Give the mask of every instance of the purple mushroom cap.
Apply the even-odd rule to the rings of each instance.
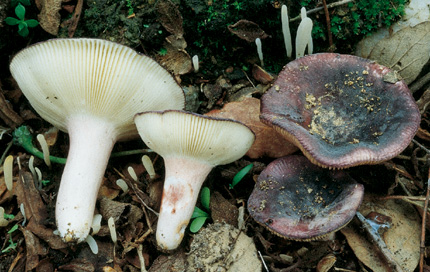
[[[259,223],[274,233],[284,238],[294,240],[314,240],[319,239],[345,226],[354,216],[362,200],[364,192],[364,187],[358,183],[341,170],[331,170],[319,167],[303,156],[291,155],[276,160],[269,164],[262,172],[248,201],[248,209],[251,216]]]
[[[336,168],[343,168],[365,164],[374,164],[391,159],[403,151],[410,142],[419,127],[421,116],[415,101],[405,83],[397,78],[395,73],[389,69],[372,61],[354,56],[329,53],[321,53],[300,58],[287,64],[281,72],[271,88],[261,97],[261,113],[260,118],[263,122],[272,126],[287,139],[297,145],[312,162],[323,167]]]

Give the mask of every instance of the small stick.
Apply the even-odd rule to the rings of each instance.
[[[344,0],[340,1],[333,3],[327,5],[327,8],[331,8],[342,5],[355,1],[353,0]],[[324,7],[319,7],[307,11],[307,15],[309,15],[313,13],[315,13],[319,11],[324,9]],[[298,16],[293,18],[289,21],[292,22],[298,20],[302,17],[300,15]]]
[[[324,13],[325,13],[327,28],[327,32],[329,44],[329,51],[332,52],[333,52],[333,41],[331,29],[330,15],[328,9],[327,5],[326,0],[323,0]]]
[[[388,264],[393,271],[397,272],[401,272],[403,271],[401,267],[395,259],[393,254],[381,237],[372,227],[368,221],[361,213],[357,211],[356,214],[357,217],[363,226],[363,227],[370,238],[376,245],[388,263]]]
[[[427,216],[428,206],[429,202],[430,190],[430,169],[429,171],[427,185],[426,199],[425,200],[424,205],[424,209],[422,219],[421,239],[420,242],[420,253],[419,272],[423,272],[424,268],[424,263],[425,243],[425,235]]]

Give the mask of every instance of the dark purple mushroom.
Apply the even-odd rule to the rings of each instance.
[[[345,226],[354,216],[362,200],[364,192],[364,187],[358,183],[341,170],[329,170],[313,164],[303,156],[293,155],[278,159],[269,164],[265,170],[259,175],[258,181],[248,201],[248,209],[251,216],[260,224],[264,226],[274,233],[286,239],[307,241],[319,239]]]
[[[365,164],[374,164],[391,159],[403,151],[408,145],[418,129],[420,121],[420,114],[417,106],[405,83],[401,80],[397,79],[393,71],[372,61],[354,56],[329,53],[321,53],[307,56],[288,63],[281,72],[273,85],[261,99],[261,113],[260,117],[263,122],[272,126],[290,141],[297,145],[308,158],[314,163],[324,167],[335,168],[343,168]]]

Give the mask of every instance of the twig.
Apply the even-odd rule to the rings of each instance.
[[[4,160],[13,144],[13,143],[11,140],[7,145],[5,150],[0,158],[0,165],[3,165]]]
[[[413,139],[412,138],[412,142],[416,144],[417,145],[422,149],[428,154],[430,154],[430,150],[428,149],[417,141]]]
[[[424,204],[424,209],[422,219],[421,239],[420,244],[420,259],[419,266],[420,272],[423,272],[424,268],[424,263],[425,243],[425,235],[426,225],[428,206],[429,202],[430,190],[430,169],[429,171],[427,183],[427,187],[426,198]]]
[[[329,44],[329,51],[332,52],[333,52],[333,41],[331,29],[330,15],[328,9],[327,5],[326,0],[323,0],[323,6],[326,19],[327,28],[327,32]]]
[[[74,36],[80,17],[82,12],[83,4],[84,1],[82,0],[78,0],[75,9],[74,14],[71,20],[71,22],[68,30],[68,34],[69,38],[72,38]]]
[[[142,253],[143,248],[142,244],[140,244],[137,251],[141,267],[141,272],[147,272],[145,265],[145,260]]]
[[[429,72],[412,84],[409,89],[410,89],[411,92],[414,93],[419,90],[430,81],[430,72]]]
[[[269,272],[269,270],[266,264],[262,255],[260,251],[258,251],[259,256],[261,260],[266,271]]]
[[[370,224],[368,219],[365,218],[361,213],[357,211],[356,214],[357,217],[363,226],[366,232],[376,245],[392,270],[398,272],[403,272],[402,268],[398,263],[394,257],[393,253],[390,250],[377,231],[374,230]]]
[[[353,0],[343,0],[334,3],[328,4],[327,7],[328,9],[331,8],[342,5],[355,1]],[[309,15],[317,12],[324,9],[324,7],[318,7],[307,11],[307,15]],[[291,19],[290,22],[292,22],[300,19],[301,17],[299,14],[298,16]]]

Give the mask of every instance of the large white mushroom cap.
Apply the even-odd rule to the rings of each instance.
[[[111,151],[116,141],[138,135],[132,119],[137,112],[152,110],[180,109],[184,107],[185,100],[183,91],[170,74],[150,58],[139,54],[130,48],[110,41],[84,38],[85,39],[55,39],[33,45],[19,52],[13,59],[10,65],[11,72],[24,94],[41,117],[60,129],[69,133],[70,147],[57,198],[56,209],[56,223],[61,237],[67,242],[83,242],[88,235],[91,226],[98,191],[101,184]]]
[[[135,122],[140,136],[148,146],[163,157],[166,171],[161,205],[156,234],[157,244],[162,250],[172,250],[178,247],[183,238],[184,232],[190,220],[201,187],[206,177],[215,165],[230,163],[242,157],[252,145],[255,137],[252,131],[244,125],[233,120],[221,119],[189,113],[182,111],[169,110],[162,112],[147,112],[136,115]]]
[[[151,58],[140,54],[128,47],[110,41],[95,39],[79,38],[81,39],[54,39],[33,45],[19,52],[12,60],[10,67],[11,73],[18,83],[22,91],[36,111],[46,120],[63,131],[68,131],[67,120],[73,115],[83,113],[89,113],[101,119],[108,120],[116,128],[119,139],[138,134],[132,121],[134,114],[143,111],[173,109],[183,109],[185,101],[184,95],[180,87],[169,73]]]

